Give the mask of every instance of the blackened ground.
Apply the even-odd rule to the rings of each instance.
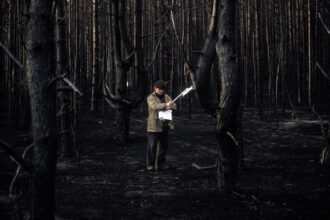
[[[240,168],[237,191],[229,194],[216,192],[215,169],[198,170],[190,164],[195,163],[202,166],[215,164],[217,155],[217,145],[214,132],[215,120],[204,113],[193,114],[191,120],[184,115],[175,115],[175,130],[170,132],[170,148],[167,159],[173,168],[157,172],[145,171],[145,161],[147,137],[146,130],[146,116],[136,116],[131,122],[131,139],[126,147],[114,146],[114,116],[86,113],[80,117],[79,146],[81,157],[79,162],[59,159],[56,183],[56,192],[57,216],[62,219],[315,219],[330,219],[330,169],[319,166],[319,157],[323,143],[318,120],[312,115],[303,111],[298,113],[298,119],[291,120],[288,116],[280,117],[278,129],[275,122],[257,121],[253,109],[247,109],[244,114],[245,166]],[[7,197],[9,184],[14,173],[16,165],[8,159],[5,153],[0,152],[0,219],[9,219],[15,212],[10,201]],[[27,132],[17,132],[17,134],[3,138],[21,152],[31,141]],[[22,174],[17,183],[23,194],[23,198],[20,202],[20,207],[23,213],[28,213],[28,180],[26,175]]]

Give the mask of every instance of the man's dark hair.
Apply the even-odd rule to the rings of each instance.
[[[157,81],[154,85],[156,88],[164,90],[166,86],[165,82],[161,80]]]

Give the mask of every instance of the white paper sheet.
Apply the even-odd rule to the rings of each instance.
[[[164,111],[159,111],[159,119],[162,120],[172,120],[172,110],[168,110]]]

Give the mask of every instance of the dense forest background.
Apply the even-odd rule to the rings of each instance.
[[[40,211],[36,211],[39,203],[55,192],[47,187],[54,185],[56,158],[73,158],[78,162],[84,157],[81,148],[86,130],[86,114],[108,118],[114,127],[108,135],[112,137],[111,145],[117,149],[130,145],[129,132],[145,122],[142,118],[147,114],[146,96],[153,91],[153,85],[158,80],[164,80],[167,84],[166,93],[174,98],[191,85],[196,86],[196,91],[179,100],[176,115],[193,119],[192,115],[206,112],[220,120],[221,110],[231,105],[231,98],[240,104],[229,107],[235,114],[222,124],[233,124],[221,132],[227,133],[236,142],[243,143],[244,112],[266,123],[276,122],[276,129],[281,125],[281,118],[298,119],[307,112],[312,113],[321,127],[320,135],[324,137],[324,143],[320,145],[319,154],[323,146],[321,164],[329,165],[330,130],[327,121],[330,110],[330,3],[326,0],[239,0],[235,1],[187,0],[127,0],[123,1],[117,0],[65,0],[46,1],[30,0],[0,0],[0,114],[1,118],[0,145],[32,176],[31,192],[32,198],[42,198],[32,201],[32,217],[37,219],[49,210],[54,214],[54,204],[50,203]],[[228,139],[217,136],[219,147],[219,159],[223,156],[230,161],[243,161],[244,146],[239,146],[240,150],[226,154],[226,149],[220,146],[228,144]],[[26,135],[23,157],[19,156],[9,144],[20,132]],[[30,162],[23,159],[32,146],[34,141],[34,170]],[[220,53],[235,60],[233,67],[225,68]],[[225,38],[213,36],[224,30],[231,34]],[[229,165],[228,173],[236,173],[238,167]],[[231,78],[229,72],[236,69],[237,78]],[[228,42],[229,50],[222,52],[222,46]],[[227,179],[226,175],[217,180],[220,189],[222,178]],[[217,169],[217,177],[221,176],[221,169]],[[239,94],[230,92],[233,87]],[[5,153],[1,151],[0,155],[4,157]],[[38,77],[32,72],[39,72]],[[229,99],[223,96],[228,93]]]
[[[329,65],[329,5],[328,1],[315,0],[275,1],[247,0],[237,2],[236,20],[237,62],[243,83],[242,90],[242,101],[244,105],[257,107],[259,115],[263,116],[265,111],[272,112],[304,106],[315,105],[322,109],[326,108],[329,98],[329,80],[327,80]],[[153,81],[161,79],[169,82],[168,93],[174,96],[189,85],[184,73],[184,53],[181,44],[187,52],[193,69],[197,69],[197,62],[208,31],[212,7],[212,1],[177,1],[173,7],[171,1],[141,1],[141,19],[142,33],[138,43],[143,51],[143,62],[146,67],[148,92],[152,90]],[[65,9],[55,18],[56,11],[53,7],[54,22],[58,25],[64,25],[65,31],[57,41],[63,41],[65,46],[64,70],[58,74],[67,73],[67,77],[84,93],[84,97],[77,104],[74,97],[70,97],[70,108],[72,112],[83,99],[84,106],[88,103],[91,111],[98,110],[107,111],[108,107],[102,100],[102,83],[105,82],[114,88],[116,76],[114,65],[114,34],[116,30],[111,17],[113,15],[111,1],[85,1],[73,0],[56,3]],[[11,129],[29,125],[29,105],[27,79],[23,69],[3,50],[0,55],[1,67],[1,111],[9,113],[9,125]],[[1,3],[1,46],[8,49],[18,62],[24,65],[26,56],[26,25],[28,14],[28,4],[22,1],[3,1]],[[134,29],[134,12],[133,1],[123,1],[118,13],[120,13],[121,59],[128,59],[133,51]],[[210,90],[213,96],[219,96],[220,82],[215,62],[212,69]],[[132,64],[127,71],[126,88],[128,92],[135,91],[137,86],[136,74]],[[177,29],[180,42],[176,39],[170,17],[170,10],[174,10]],[[180,110],[186,106],[180,105]]]

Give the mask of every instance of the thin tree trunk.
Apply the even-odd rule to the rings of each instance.
[[[285,115],[286,101],[286,96],[285,87],[287,75],[287,48],[287,36],[286,32],[287,30],[287,26],[286,19],[287,21],[286,15],[285,13],[281,13],[280,16],[280,20],[281,26],[280,30],[281,34],[282,50],[281,70],[281,88],[282,114]],[[280,6],[281,12],[285,12],[286,7],[286,3],[284,2],[280,2]]]
[[[79,13],[79,0],[76,0],[76,4],[75,9],[76,7],[75,14],[76,21],[75,32],[75,52],[76,56],[74,58],[74,65],[73,80],[74,84],[79,86],[80,87],[82,86],[78,77],[81,69],[80,68],[79,53],[80,55],[79,39],[79,35],[80,31],[79,26],[79,21],[78,17]],[[76,92],[74,92],[73,95],[73,112],[72,133],[72,137],[73,145],[72,145],[76,155],[78,162],[80,159],[80,157],[78,149],[78,121],[79,111],[78,96]]]
[[[254,12],[254,29],[252,46],[253,54],[254,77],[254,89],[255,95],[254,93],[255,101],[255,108],[256,106],[258,112],[259,118],[262,118],[262,105],[261,101],[262,99],[261,88],[260,63],[260,59],[259,42],[260,44],[259,37],[260,37],[259,30],[259,14],[261,10],[256,10]],[[254,2],[255,8],[256,6],[258,9],[262,8],[260,6],[260,2],[256,0]]]
[[[273,84],[273,73],[272,75],[273,70],[272,59],[271,60],[270,50],[269,31],[269,23],[268,18],[270,11],[267,10],[268,8],[266,4],[265,5],[265,9],[266,13],[265,18],[265,31],[267,55],[268,67],[268,90],[269,108],[269,115],[271,118],[272,110],[272,100],[273,92],[272,94]]]
[[[114,22],[113,20],[114,30],[114,39],[113,37],[114,45],[115,67],[116,74],[116,78],[115,95],[117,100],[121,100],[127,96],[126,86],[127,78],[127,74],[126,69],[123,65],[121,51],[121,39],[119,27],[119,19],[118,15],[119,7],[119,0],[113,0],[112,3],[112,11]],[[129,110],[121,103],[116,103],[115,115],[116,121],[117,140],[119,145],[124,145],[128,139],[129,131]]]
[[[142,4],[141,0],[134,0],[134,40],[133,44],[135,49],[134,63],[134,67],[135,75],[137,78],[137,86],[136,90],[138,95],[139,95],[141,100],[143,99],[144,95],[146,92],[147,85],[146,74],[144,68],[144,56],[142,46],[140,42],[141,37],[142,33],[142,8],[141,4]]]
[[[98,68],[97,59],[96,61],[98,54],[98,36],[97,38],[98,30],[98,0],[93,0],[91,4],[92,4],[92,48],[93,52],[92,53],[92,85],[91,83],[92,88],[91,93],[91,110],[92,112],[97,110],[97,97],[96,93],[97,91],[98,73]]]
[[[60,75],[67,73],[68,69],[67,60],[67,55],[65,41],[66,37],[65,30],[65,23],[64,4],[63,0],[57,0],[56,18],[57,22],[56,23],[56,45],[57,67],[57,74]],[[63,156],[68,157],[72,156],[72,152],[71,145],[72,144],[70,136],[71,136],[70,128],[69,105],[69,97],[66,91],[62,91],[60,95],[60,108],[64,110],[61,111],[60,120],[61,126],[60,124],[61,131],[65,132],[61,137],[60,144],[61,152]]]
[[[153,51],[157,50],[156,49],[156,45],[158,41],[158,35],[159,37],[158,31],[159,33],[158,17],[158,8],[157,8],[159,0],[153,0],[153,37]],[[153,82],[157,82],[155,81],[159,80],[158,65],[159,67],[159,51],[157,51],[156,56],[156,57],[153,68],[153,76],[152,78]]]
[[[9,115],[8,119],[9,125],[9,132],[10,134],[13,130],[14,124],[15,124],[14,119],[15,121],[14,112],[14,96],[13,92],[14,88],[13,87],[14,83],[13,74],[13,66],[11,58],[7,58],[7,67],[8,81],[7,85],[8,91],[8,109]],[[11,52],[12,50],[13,32],[13,25],[14,21],[13,16],[14,5],[13,1],[9,1],[9,8],[8,23],[9,25],[7,37],[8,47]]]
[[[307,10],[308,22],[307,20],[308,26],[308,41],[307,39],[308,47],[308,103],[311,107],[312,103],[312,98],[311,87],[311,83],[312,77],[311,79],[312,69],[312,62],[311,39],[311,0],[308,0]]]
[[[246,18],[246,24],[247,22],[246,29],[245,46],[245,59],[244,57],[245,64],[245,68],[244,72],[245,72],[244,80],[245,88],[244,94],[245,106],[248,102],[248,96],[249,86],[248,82],[249,74],[249,63],[248,58],[249,48],[249,43],[250,29],[251,31],[250,24],[250,18],[251,8],[250,4],[246,4],[247,9]]]
[[[301,102],[301,91],[300,86],[301,88],[300,77],[300,60],[301,54],[299,49],[298,52],[296,56],[297,75],[297,103],[300,104]],[[300,31],[300,18],[299,20],[300,13],[298,9],[299,9],[299,2],[300,1],[296,2],[295,14],[296,18],[296,37],[295,35],[296,41],[296,48],[300,48],[300,35],[299,37]]]

